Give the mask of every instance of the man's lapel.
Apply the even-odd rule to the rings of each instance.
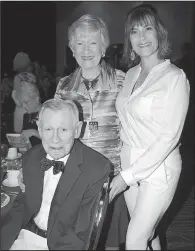
[[[31,209],[33,213],[34,212],[35,216],[37,214],[41,206],[42,197],[43,189],[44,175],[44,171],[42,170],[41,169],[40,163],[42,158],[46,156],[46,153],[43,147],[38,152],[37,150],[36,158],[33,158],[33,161],[30,161],[28,164],[32,166],[32,168],[28,168],[28,177],[29,189],[26,189],[26,196],[27,200],[29,197],[29,205],[31,205]],[[35,184],[36,181],[36,186]],[[33,200],[31,199],[34,198]]]
[[[66,164],[64,172],[62,174],[55,192],[51,205],[48,222],[48,237],[51,232],[54,223],[56,218],[57,213],[59,209],[64,202],[69,193],[74,185],[76,181],[82,172],[82,171],[79,166],[83,161],[83,156],[80,142],[76,140]]]

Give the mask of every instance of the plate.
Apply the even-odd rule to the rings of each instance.
[[[17,153],[19,154],[14,158],[5,157],[7,158],[4,159],[9,160],[14,160],[19,158],[23,155],[21,153]]]
[[[18,187],[20,185],[18,184],[14,184],[14,185],[9,183],[8,180],[9,179],[5,179],[2,183],[4,186],[11,187]]]
[[[1,208],[7,205],[10,201],[10,196],[3,192],[1,192]]]

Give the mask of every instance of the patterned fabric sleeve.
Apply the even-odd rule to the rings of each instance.
[[[66,77],[60,79],[58,84],[56,90],[54,97],[54,98],[58,99],[61,98],[61,94],[60,94],[62,90],[62,88],[61,88],[64,81]]]

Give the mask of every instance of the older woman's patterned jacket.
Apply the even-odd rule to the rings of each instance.
[[[81,75],[81,70],[82,69],[78,68],[70,75],[61,79],[57,87],[55,98],[70,99],[74,100],[77,105],[79,109],[80,120],[84,121],[84,125],[81,134],[80,138],[83,143],[97,151],[107,157],[111,162],[113,166],[112,170],[116,175],[120,170],[120,156],[119,156],[121,145],[119,133],[119,118],[118,118],[115,106],[115,102],[119,92],[122,88],[122,84],[117,78],[118,75],[125,75],[122,71],[118,70],[113,70],[113,74],[112,77],[109,77],[106,70],[102,69],[101,73],[95,86],[88,90],[83,82],[83,79]],[[93,131],[89,129],[90,122],[93,121],[98,122],[98,130]]]

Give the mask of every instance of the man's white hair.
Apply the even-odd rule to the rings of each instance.
[[[75,124],[75,127],[79,122],[79,112],[77,107],[75,103],[71,100],[56,99],[54,98],[55,99],[50,99],[43,103],[42,107],[39,112],[38,121],[41,125],[42,116],[44,112],[46,109],[50,109],[56,111],[68,109],[72,112],[71,113],[73,116]]]

